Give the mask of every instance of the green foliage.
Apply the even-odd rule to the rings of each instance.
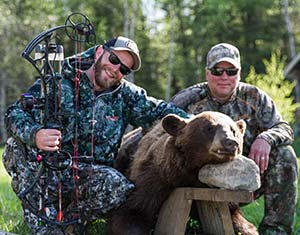
[[[252,64],[258,73],[263,72],[263,65],[260,58],[269,58],[272,51],[276,48],[281,48],[284,55],[288,55],[288,40],[280,0],[268,0],[264,1],[254,0],[226,1],[212,0],[208,1],[176,0],[137,1],[105,0],[100,1],[92,0],[67,0],[63,1],[55,0],[36,1],[30,0],[3,0],[0,4],[0,9],[3,16],[0,20],[0,27],[4,33],[0,34],[0,48],[2,53],[0,67],[0,74],[5,80],[0,81],[0,85],[5,82],[7,87],[7,105],[15,100],[34,79],[34,71],[29,64],[19,56],[27,43],[40,32],[54,26],[63,24],[67,16],[73,12],[81,12],[87,15],[96,27],[97,43],[101,43],[113,36],[127,34],[136,40],[140,49],[142,61],[142,69],[133,77],[136,83],[146,88],[149,94],[161,98],[165,97],[164,93],[166,89],[168,75],[172,73],[171,95],[188,86],[200,81],[204,81],[205,56],[212,45],[223,41],[235,44],[241,49],[243,68],[243,75],[247,75]],[[295,39],[300,39],[300,27],[295,27],[300,14],[300,0],[290,2],[290,13]],[[148,6],[153,3],[161,14],[161,18],[149,24],[147,20],[153,18],[143,12],[142,5]],[[74,43],[65,43],[65,56],[71,55],[74,51]],[[170,47],[174,47],[174,56],[172,60],[172,72],[168,64]],[[128,29],[128,23],[133,24],[133,29]],[[295,40],[297,49],[300,45],[299,40]],[[171,35],[174,35],[174,40],[171,44]],[[125,16],[126,2],[128,7]],[[157,13],[155,10],[149,14]]]
[[[245,80],[249,83],[255,85],[266,92],[274,101],[284,120],[288,121],[290,123],[295,123],[295,112],[297,108],[300,104],[294,103],[294,98],[292,94],[293,89],[295,86],[295,82],[291,82],[285,79],[283,75],[284,66],[285,62],[285,58],[281,58],[279,50],[275,54],[273,52],[269,62],[264,58],[263,63],[266,71],[265,74],[256,74],[254,66],[251,67],[248,75]]]
[[[296,155],[300,160],[300,136],[298,136],[294,141],[292,145],[295,151]],[[300,166],[299,164],[298,166]]]
[[[256,0],[224,1],[213,0],[207,1],[188,1],[160,0],[161,7],[166,13],[164,20],[166,24],[165,30],[170,34],[171,8],[170,6],[175,5],[175,24],[173,29],[176,33],[176,44],[179,48],[178,52],[175,57],[178,61],[185,59],[185,63],[181,63],[179,69],[183,75],[176,77],[182,88],[198,79],[203,80],[204,75],[205,57],[210,47],[215,44],[221,42],[226,42],[235,44],[241,51],[243,59],[243,68],[244,74],[248,73],[250,65],[254,65],[259,72],[262,72],[261,58],[269,58],[270,52],[276,48],[285,48],[286,30],[281,11],[281,1],[277,0],[275,1],[271,0],[263,1]]]

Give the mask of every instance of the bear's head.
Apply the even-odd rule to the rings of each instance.
[[[234,121],[228,116],[219,112],[205,111],[188,119],[184,119],[174,114],[170,114],[163,118],[162,122],[162,126],[166,132],[174,138],[175,148],[187,158],[190,159],[195,167],[200,167],[206,164],[220,163],[232,160],[236,156],[240,155],[242,153],[243,137],[246,127],[246,123],[242,120]]]

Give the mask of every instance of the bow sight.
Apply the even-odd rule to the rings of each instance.
[[[44,103],[45,117],[43,122],[46,127],[49,127],[48,121],[52,119],[56,120],[60,117],[57,96],[56,91],[60,91],[57,87],[61,78],[61,64],[64,58],[63,46],[56,42],[59,38],[54,36],[55,32],[61,29],[64,29],[69,38],[77,43],[81,43],[83,42],[91,45],[95,45],[96,39],[94,28],[89,19],[84,15],[80,13],[72,13],[67,19],[64,25],[54,27],[39,34],[28,43],[21,55],[23,57],[31,63],[38,72],[42,84],[41,86],[43,95],[42,100],[35,100],[28,94],[23,94],[21,97],[22,106],[27,110],[33,107],[33,101],[38,104]],[[52,91],[52,96],[53,100],[48,96],[50,91]],[[31,55],[35,48],[35,56]],[[54,108],[49,107],[49,105],[54,105]],[[53,114],[49,114],[50,110]],[[57,39],[56,41],[52,40]]]
[[[68,37],[77,43],[76,48],[78,49],[80,43],[86,43],[91,45],[95,45],[96,39],[94,27],[86,16],[80,13],[73,13],[67,19],[64,25],[54,27],[39,34],[31,40],[25,48],[21,55],[32,64],[34,68],[38,71],[41,84],[41,93],[40,97],[34,97],[28,93],[22,94],[20,101],[23,110],[29,112],[34,108],[39,108],[42,112],[42,118],[41,122],[45,128],[57,129],[62,130],[62,119],[71,114],[61,112],[61,102],[60,98],[61,94],[61,66],[64,59],[64,48],[60,43],[60,39],[56,33],[60,30],[64,30]],[[19,197],[27,201],[27,207],[33,212],[41,212],[38,217],[43,220],[54,224],[63,226],[72,223],[77,223],[81,220],[78,218],[72,221],[64,221],[61,206],[61,194],[62,190],[60,181],[58,190],[59,194],[59,210],[56,217],[56,221],[51,219],[45,212],[47,208],[43,206],[48,199],[41,195],[46,192],[39,192],[40,196],[39,208],[35,208],[29,201],[26,195],[33,190],[35,185],[42,181],[46,184],[41,177],[50,170],[57,171],[60,176],[61,171],[71,167],[73,162],[73,158],[70,153],[60,150],[56,152],[39,152],[34,160],[41,163],[40,169],[37,174],[37,179],[23,191],[19,193]],[[45,185],[37,185],[42,189]],[[78,50],[74,53],[78,56]]]
[[[64,25],[54,27],[43,32],[39,34],[33,39],[30,41],[22,53],[21,56],[28,60],[36,69],[41,75],[42,70],[38,67],[37,62],[41,60],[49,60],[48,56],[52,53],[51,48],[53,48],[53,43],[51,46],[51,40],[54,33],[60,29],[64,29],[69,38],[74,41],[79,42],[83,42],[87,43],[91,45],[95,45],[96,39],[94,28],[92,24],[88,18],[84,15],[80,13],[73,13],[66,20]],[[30,55],[34,49],[36,49],[42,41],[45,44],[41,46],[44,48],[44,55],[35,59]]]

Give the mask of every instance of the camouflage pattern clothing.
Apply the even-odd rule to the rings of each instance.
[[[120,83],[101,93],[94,92],[92,83],[83,71],[89,68],[94,60],[96,47],[83,52],[80,57],[81,67],[78,105],[75,104],[75,80],[76,70],[73,65],[77,62],[75,57],[66,58],[63,65],[63,77],[61,81],[61,116],[59,122],[59,128],[62,133],[61,147],[64,152],[73,155],[76,136],[78,143],[79,169],[78,167],[79,180],[74,180],[74,167],[70,165],[65,169],[59,171],[43,168],[44,164],[35,161],[38,153],[35,143],[35,136],[38,130],[44,128],[43,121],[45,114],[41,105],[35,104],[33,109],[25,111],[20,100],[9,107],[5,116],[5,120],[9,136],[3,156],[4,165],[12,178],[12,187],[22,202],[26,222],[35,234],[64,234],[59,225],[51,223],[46,220],[55,220],[58,209],[58,185],[62,184],[62,195],[65,217],[72,216],[72,203],[74,203],[74,188],[78,189],[75,209],[79,207],[80,221],[79,226],[97,218],[117,207],[126,200],[129,193],[134,189],[134,185],[112,167],[126,127],[130,124],[134,126],[149,127],[153,122],[169,113],[175,113],[183,117],[188,116],[184,111],[171,104],[147,96],[145,90],[123,79]],[[41,96],[41,80],[37,81],[28,91],[37,101]],[[39,207],[40,195],[43,195],[43,211],[33,211]],[[90,156],[93,155],[93,164],[84,162],[85,158],[80,156]]]
[[[261,138],[267,141],[271,146],[271,150],[269,164],[267,171],[261,176],[262,180],[262,186],[255,194],[256,199],[264,193],[265,203],[265,214],[259,228],[260,234],[265,235],[281,235],[292,234],[294,216],[297,194],[297,186],[298,170],[295,152],[290,145],[293,140],[293,132],[290,126],[282,119],[270,97],[265,93],[256,87],[240,82],[234,93],[228,101],[222,104],[212,97],[207,83],[204,82],[185,89],[174,96],[171,101],[186,111],[195,114],[210,110],[225,113],[234,120],[243,119],[247,124],[247,129],[244,138],[244,146],[243,155],[248,156],[251,145],[256,138]]]

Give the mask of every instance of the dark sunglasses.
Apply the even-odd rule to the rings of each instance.
[[[211,74],[215,76],[221,76],[224,72],[225,71],[228,76],[233,76],[237,74],[239,69],[237,68],[224,68],[214,67],[210,69]]]
[[[121,73],[122,74],[126,76],[127,75],[131,73],[131,69],[130,69],[125,65],[123,63],[122,64],[120,60],[113,52],[109,51],[110,54],[108,58],[110,63],[114,65],[116,65],[120,64],[120,69],[119,69]]]

